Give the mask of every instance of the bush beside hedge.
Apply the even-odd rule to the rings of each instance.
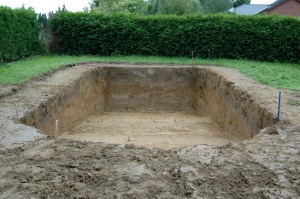
[[[181,17],[173,16],[149,16],[117,15],[107,15],[91,13],[71,13],[65,12],[57,14],[52,20],[51,24],[58,37],[60,49],[59,53],[65,54],[78,55],[82,54],[105,55],[119,54],[122,55],[149,55],[172,56],[190,56],[190,51],[195,51],[196,56],[204,58],[218,58],[247,59],[263,61],[274,61],[300,63],[300,20],[291,17],[269,16],[264,15],[256,16],[220,15],[198,16],[185,16]]]
[[[31,55],[35,53],[39,50],[40,46],[39,39],[39,29],[35,12],[30,9],[19,8],[21,9],[12,9],[8,7],[0,7],[0,62],[7,62],[12,61]]]

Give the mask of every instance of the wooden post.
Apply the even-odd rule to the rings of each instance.
[[[232,124],[231,121],[229,125],[228,138],[228,144],[231,145],[232,129]]]
[[[17,120],[19,120],[18,110],[17,105],[17,103],[15,103],[16,115]]]
[[[56,120],[55,125],[55,136],[54,134],[55,139],[57,139],[58,129],[58,120]]]
[[[190,51],[192,52],[192,67],[194,64],[194,51]]]

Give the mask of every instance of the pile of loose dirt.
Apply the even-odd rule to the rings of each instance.
[[[61,139],[56,141],[50,138],[26,146],[9,150],[1,151],[0,198],[110,198],[195,198],[199,197],[206,198],[298,198],[300,181],[299,174],[299,141],[291,146],[286,141],[291,141],[288,135],[281,135],[282,142],[278,145],[271,143],[267,146],[263,146],[265,138],[274,141],[277,136],[266,134],[254,140],[259,143],[252,142],[226,147],[216,147],[205,145],[199,145],[180,149],[164,150],[156,148],[151,149],[130,145],[123,147],[116,145],[103,143],[81,142]],[[290,135],[296,134],[290,131]]]

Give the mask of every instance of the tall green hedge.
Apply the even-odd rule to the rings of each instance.
[[[30,55],[37,52],[40,46],[39,39],[39,29],[35,12],[33,10],[29,9],[22,8],[18,9],[12,9],[8,7],[0,7],[0,62],[7,62],[16,60]]]
[[[247,59],[263,61],[274,61],[300,63],[300,20],[291,17],[267,16],[212,15],[204,16],[185,16],[181,17],[173,16],[157,16],[107,15],[91,13],[60,13],[53,18],[51,23],[58,40],[60,48],[60,53],[67,54],[76,54],[111,55],[111,54],[132,55],[189,56],[191,51],[195,51],[196,56],[204,58],[220,58]]]

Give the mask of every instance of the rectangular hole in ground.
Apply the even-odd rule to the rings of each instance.
[[[222,145],[228,142],[228,130],[230,123],[232,127],[233,140],[237,141],[249,138],[258,133],[259,129],[273,122],[272,116],[261,117],[260,113],[268,114],[258,106],[253,106],[252,102],[245,98],[245,92],[234,88],[230,82],[213,72],[205,69],[197,68],[163,67],[136,67],[119,67],[91,68],[90,72],[84,74],[71,85],[66,85],[67,92],[62,92],[55,98],[42,105],[40,109],[28,114],[23,122],[38,127],[44,134],[54,135],[56,119],[59,121],[59,137],[85,141],[106,142],[118,144],[133,144],[151,147],[169,148],[200,144]]]

